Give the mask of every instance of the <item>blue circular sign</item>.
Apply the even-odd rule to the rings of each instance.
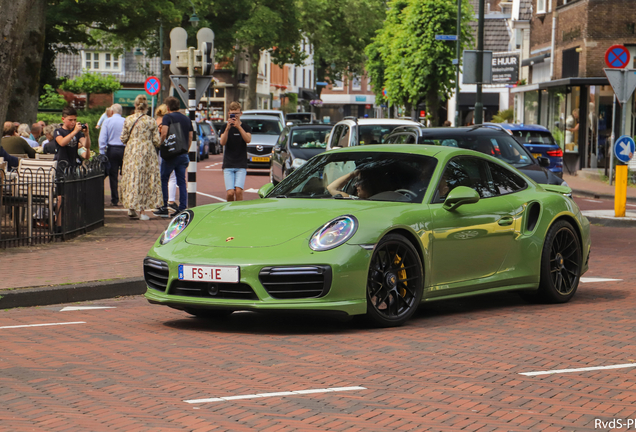
[[[624,163],[628,163],[633,157],[636,150],[636,146],[634,141],[631,137],[627,136],[621,136],[616,142],[614,146],[614,151],[615,155],[620,161]]]
[[[160,81],[157,77],[153,76],[146,78],[145,84],[144,86],[146,91],[149,95],[153,96],[159,93],[161,86]]]

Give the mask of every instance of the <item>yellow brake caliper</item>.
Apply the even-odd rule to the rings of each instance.
[[[404,285],[407,285],[406,276],[407,278],[405,267],[403,261],[400,268],[404,269],[398,272],[398,279],[404,279]],[[406,289],[402,287],[399,291],[401,296],[404,297],[406,296]],[[400,263],[401,259],[396,253],[396,255],[394,260],[394,264],[396,264]]]

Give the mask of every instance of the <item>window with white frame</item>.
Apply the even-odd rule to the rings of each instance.
[[[120,72],[122,68],[120,56],[114,54],[110,52],[88,51],[83,51],[83,68],[87,70],[94,71],[116,72]]]
[[[360,91],[361,89],[361,81],[359,77],[353,77],[351,81],[352,89],[354,91]]]
[[[332,90],[336,90],[336,91],[344,89],[342,80],[334,80],[332,86]]]
[[[537,13],[546,13],[546,0],[537,0]]]

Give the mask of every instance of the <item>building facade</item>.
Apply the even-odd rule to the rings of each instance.
[[[609,164],[609,140],[614,122],[617,136],[624,134],[634,135],[636,129],[633,97],[627,105],[627,121],[622,125],[618,106],[616,117],[612,115],[614,93],[605,75],[605,53],[610,46],[620,44],[627,46],[633,57],[636,52],[636,6],[632,0],[532,0],[532,12],[529,22],[529,50],[522,56],[522,74],[527,77],[527,84],[514,89],[516,114],[519,121],[547,126],[564,151],[564,170],[572,173],[584,168],[604,167]],[[524,0],[513,0],[520,5]],[[634,68],[633,60],[627,67]]]

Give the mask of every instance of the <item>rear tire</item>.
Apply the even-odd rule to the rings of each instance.
[[[545,302],[554,303],[565,303],[573,297],[578,287],[582,265],[582,252],[579,239],[574,229],[570,223],[562,220],[554,224],[549,230],[546,236],[542,252],[540,285],[538,291],[539,298]]]
[[[403,325],[416,311],[421,301],[423,290],[423,274],[422,261],[414,246],[404,236],[393,234],[389,234],[378,243],[371,258],[368,274],[366,294],[367,304],[367,317],[371,322],[380,327],[390,327]]]
[[[225,318],[230,316],[234,311],[230,310],[220,309],[205,309],[189,308],[184,310],[191,315],[195,316],[199,318],[210,319],[220,319]]]

